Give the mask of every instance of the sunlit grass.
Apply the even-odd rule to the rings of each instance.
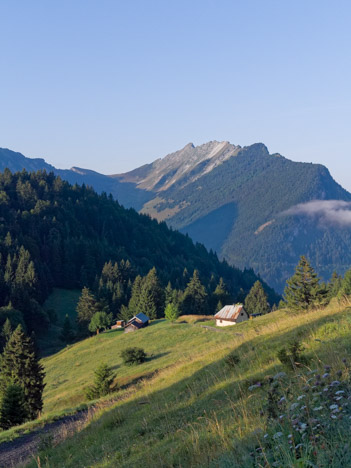
[[[110,332],[88,339],[43,360],[47,373],[47,386],[45,394],[45,411],[55,411],[84,401],[84,389],[91,381],[93,370],[103,360],[113,367],[117,374],[116,383],[122,387],[119,400],[101,408],[86,428],[54,449],[48,450],[40,456],[41,466],[151,467],[198,466],[251,466],[250,451],[256,442],[259,430],[264,430],[265,419],[261,414],[265,404],[263,390],[256,395],[248,390],[251,385],[283,370],[277,356],[278,350],[296,338],[301,341],[310,360],[310,366],[337,365],[345,355],[351,354],[351,312],[336,303],[325,309],[291,316],[288,311],[281,311],[227,328],[221,333],[201,328],[198,324],[185,323],[173,324],[161,321],[135,333]],[[136,367],[123,366],[119,353],[126,346],[140,346],[153,357],[148,362]],[[233,349],[240,357],[240,362],[233,370],[224,365],[224,358]],[[134,390],[128,393],[128,382]]]

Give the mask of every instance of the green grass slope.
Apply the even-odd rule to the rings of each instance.
[[[103,360],[113,367],[117,374],[116,384],[121,388],[113,395],[114,403],[101,402],[101,409],[94,414],[85,428],[61,444],[40,453],[38,461],[29,466],[54,467],[134,467],[253,466],[250,454],[257,443],[259,431],[266,431],[267,389],[263,387],[254,392],[248,390],[251,385],[283,370],[293,379],[295,374],[285,369],[277,358],[277,351],[296,338],[302,341],[309,361],[308,369],[323,368],[324,364],[342,367],[342,359],[351,354],[351,315],[349,310],[335,304],[323,310],[292,316],[286,311],[280,311],[218,332],[202,328],[200,323],[183,323],[171,324],[164,321],[153,323],[149,328],[130,334],[114,331],[87,339],[43,360],[47,374],[47,386],[45,392],[45,412],[58,411],[84,401],[84,389],[91,381],[94,368]],[[126,346],[141,346],[152,356],[146,363],[135,367],[127,367],[122,364],[119,354]],[[233,370],[225,366],[224,359],[234,349],[240,358],[240,362]],[[288,463],[282,466],[312,466],[305,464],[293,465]]]
[[[53,310],[56,316],[56,322],[50,325],[49,330],[39,338],[39,346],[42,355],[49,355],[57,352],[65,345],[60,338],[63,324],[66,314],[68,315],[73,329],[74,331],[76,328],[76,316],[77,318],[76,308],[81,292],[80,290],[70,290],[56,288],[55,287],[43,306],[45,310]]]

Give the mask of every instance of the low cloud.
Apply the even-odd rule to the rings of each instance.
[[[305,216],[317,218],[320,222],[327,223],[344,227],[351,226],[351,202],[340,200],[314,200],[309,202],[296,205],[283,212],[282,215]]]

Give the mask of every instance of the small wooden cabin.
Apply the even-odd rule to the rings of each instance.
[[[218,312],[214,316],[216,320],[216,326],[222,327],[234,325],[244,321],[249,320],[249,315],[245,310],[243,304],[237,304],[235,305],[226,305]]]
[[[124,328],[125,324],[125,321],[123,320],[117,320],[115,324],[111,326],[111,329],[117,329]]]
[[[140,313],[130,319],[125,326],[125,333],[136,331],[149,325],[149,317],[142,313]]]

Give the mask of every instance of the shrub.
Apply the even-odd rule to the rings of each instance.
[[[226,365],[230,368],[233,368],[240,363],[240,356],[234,351],[233,351],[227,355],[224,360]]]
[[[146,361],[147,355],[143,349],[141,348],[133,347],[135,348],[127,348],[121,352],[121,356],[123,360],[124,364],[129,365],[140,364]]]
[[[291,369],[295,369],[307,363],[307,357],[303,355],[304,348],[298,340],[294,340],[287,349],[283,347],[277,354],[278,358],[282,364]]]

